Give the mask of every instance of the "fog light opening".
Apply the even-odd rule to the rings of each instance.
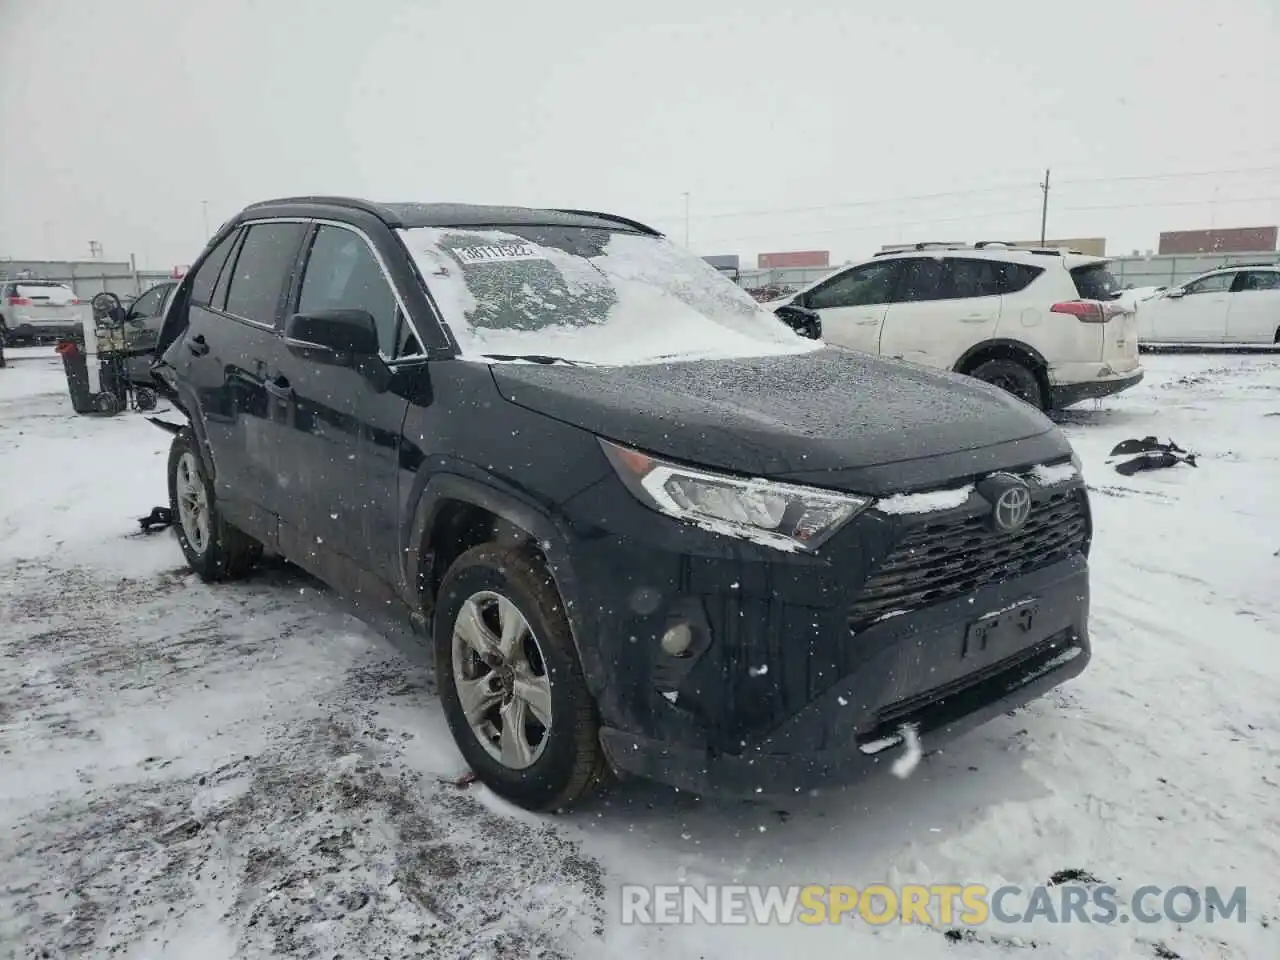
[[[662,636],[660,642],[663,652],[671,656],[680,658],[688,656],[693,642],[693,635],[692,630],[688,623],[680,622],[669,627]]]

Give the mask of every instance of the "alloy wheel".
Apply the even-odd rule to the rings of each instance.
[[[493,591],[481,591],[470,596],[462,605],[454,621],[452,636],[453,677],[461,706],[473,734],[489,755],[509,769],[524,769],[534,764],[544,752],[552,722],[552,690],[544,656],[528,621],[511,600]]]
[[[203,554],[208,546],[210,529],[208,497],[206,488],[193,452],[185,452],[180,459],[176,472],[176,496],[181,526],[188,542],[196,553]]]

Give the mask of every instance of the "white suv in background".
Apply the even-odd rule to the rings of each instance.
[[[1117,298],[1120,291],[1107,259],[1058,248],[1034,248],[984,241],[975,245],[919,244],[913,249],[881,252],[869,260],[845,267],[791,296],[768,304],[774,308],[789,304],[815,311],[820,317],[824,342],[970,375],[999,386],[1042,409],[1058,408],[1122,391],[1142,380],[1133,308]]]
[[[1199,344],[1280,344],[1280,261],[1230,265],[1207,272],[1138,304],[1138,333],[1140,342],[1156,345]]]

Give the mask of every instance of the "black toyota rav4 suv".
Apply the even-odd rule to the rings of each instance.
[[[533,809],[566,806],[611,771],[636,774],[707,794],[765,795],[834,784],[870,769],[908,739],[929,748],[1080,673],[1087,663],[1089,504],[1075,458],[1062,433],[1038,411],[1001,390],[966,378],[842,350],[799,336],[712,268],[645,225],[607,213],[443,204],[379,204],[331,196],[255,203],[224,224],[176,292],[159,340],[154,372],[188,422],[162,424],[175,433],[167,470],[178,539],[192,568],[209,581],[243,576],[264,551],[289,559],[355,601],[407,617],[432,653],[445,715],[464,758],[493,791]]]

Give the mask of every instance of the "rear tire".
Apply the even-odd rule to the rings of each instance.
[[[1046,409],[1047,401],[1044,390],[1036,373],[1024,364],[1014,360],[1002,359],[996,359],[983,362],[970,371],[971,376],[998,387],[1041,410]]]
[[[447,571],[437,597],[433,621],[437,688],[455,742],[478,779],[498,795],[526,809],[541,811],[562,809],[585,797],[606,774],[596,705],[587,687],[560,596],[545,566],[530,551],[485,544],[466,551]]]
[[[194,437],[188,428],[174,435],[168,459],[168,486],[171,512],[180,545],[190,567],[205,581],[214,582],[238,579],[246,575],[262,556],[262,544],[234,527],[222,517]]]

